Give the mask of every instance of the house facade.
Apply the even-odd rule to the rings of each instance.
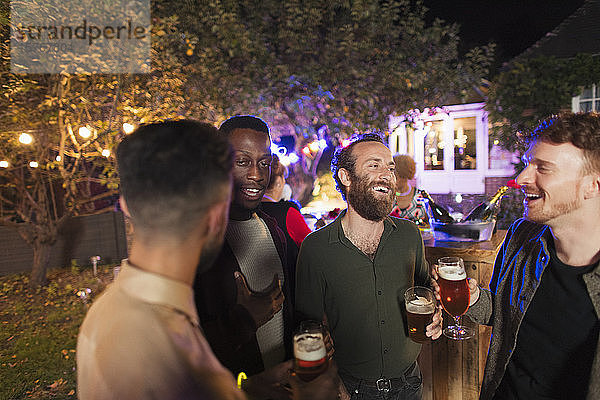
[[[468,194],[482,194],[491,192],[485,188],[493,185],[492,192],[498,187],[497,181],[505,181],[515,174],[513,163],[517,161],[514,154],[503,149],[489,138],[488,115],[484,108],[485,102],[446,106],[434,112],[425,111],[416,117],[409,119],[405,116],[389,116],[389,146],[393,153],[408,154],[414,158],[417,166],[417,185],[430,193],[439,194],[459,193]]]

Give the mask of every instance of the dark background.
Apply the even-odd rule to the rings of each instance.
[[[463,0],[457,1],[449,0],[424,0],[424,4],[429,10],[425,17],[429,23],[437,17],[449,23],[458,23],[460,27],[460,51],[462,55],[471,48],[493,42],[497,43],[496,52],[496,61],[491,75],[505,62],[516,56],[554,29],[565,19],[576,11],[586,1],[582,0]]]

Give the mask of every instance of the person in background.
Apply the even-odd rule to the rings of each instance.
[[[123,261],[118,277],[91,306],[80,329],[77,345],[77,375],[78,395],[79,399],[244,399],[243,393],[236,388],[233,376],[219,362],[213,354],[199,326],[192,285],[198,267],[200,272],[210,266],[222,243],[231,190],[231,154],[228,144],[211,125],[190,121],[179,121],[145,125],[126,137],[118,146],[117,155],[121,194],[120,201],[123,211],[130,216],[135,230],[129,259]]]
[[[296,306],[299,315],[312,319],[327,322],[335,347],[334,357],[339,368],[339,374],[345,386],[344,397],[371,399],[421,399],[422,377],[416,360],[422,346],[409,339],[404,319],[403,303],[398,300],[408,288],[415,285],[429,286],[431,280],[420,231],[412,222],[388,216],[393,206],[395,184],[394,163],[391,153],[378,135],[366,134],[346,147],[338,150],[332,161],[332,171],[338,189],[347,203],[347,210],[342,211],[336,220],[307,236],[301,246],[297,267]],[[441,334],[441,311],[437,309],[432,323],[427,328],[427,336],[437,339]]]
[[[273,154],[273,161],[271,167],[271,178],[261,204],[261,210],[262,210],[277,220],[278,224],[285,234],[288,239],[288,251],[295,248],[295,254],[304,239],[311,231],[300,212],[298,204],[293,201],[286,201],[282,199],[283,189],[286,182],[287,169],[279,160],[277,156]]]
[[[600,325],[600,117],[596,114],[567,114],[545,120],[526,137],[529,147],[523,157],[525,168],[516,179],[524,195],[524,218],[516,220],[509,229],[497,256],[488,289],[478,287],[476,280],[470,279],[471,303],[466,315],[476,322],[492,326],[492,335],[480,395],[480,399],[600,399],[600,348],[598,344]]]
[[[225,235],[225,242],[213,268],[197,276],[194,285],[200,321],[208,341],[221,363],[235,374],[242,372],[252,376],[292,358],[292,333],[295,321],[290,285],[294,283],[295,265],[288,265],[285,236],[274,219],[258,209],[269,182],[272,158],[269,130],[265,122],[255,116],[233,116],[221,125],[219,132],[228,140],[234,151],[233,173],[233,188],[229,210],[229,219]],[[274,397],[285,394],[285,389],[275,384],[272,388]]]
[[[395,192],[395,204],[390,215],[399,218],[409,219],[420,226],[428,226],[428,217],[423,206],[416,201],[421,197],[416,186],[415,178],[416,168],[415,160],[408,155],[394,155],[396,183]]]

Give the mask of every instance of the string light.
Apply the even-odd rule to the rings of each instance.
[[[106,149],[104,149],[101,154],[103,154],[101,155],[108,158],[109,157],[111,153],[110,150]]]
[[[30,134],[26,133],[22,133],[19,137],[19,142],[23,144],[31,144],[33,140],[33,138]]]
[[[91,132],[90,129],[84,126],[79,128],[78,133],[82,138],[86,139],[90,137],[91,136]]]
[[[57,155],[55,159],[57,162],[60,162],[62,159],[60,155]]]
[[[125,134],[131,134],[134,130],[135,129],[134,125],[128,123],[124,123],[122,127]]]
[[[308,145],[308,146],[311,152],[315,153],[319,151],[319,143],[316,141],[312,142]]]
[[[39,165],[38,162],[34,161],[31,161],[29,164],[30,167],[33,168],[38,168]]]
[[[8,168],[9,166],[9,165],[8,161],[4,160],[0,161],[0,168]]]

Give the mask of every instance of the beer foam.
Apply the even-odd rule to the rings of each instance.
[[[316,361],[326,357],[326,351],[323,340],[323,335],[319,333],[303,333],[305,334],[296,335],[294,339],[294,353],[296,358],[306,361]]]
[[[456,266],[443,266],[438,269],[438,273],[441,278],[454,281],[463,280],[467,278],[466,273],[464,269]]]
[[[407,311],[416,314],[426,314],[430,313],[434,311],[435,307],[433,302],[424,297],[417,296],[417,298],[412,300],[408,303],[406,307]]]

